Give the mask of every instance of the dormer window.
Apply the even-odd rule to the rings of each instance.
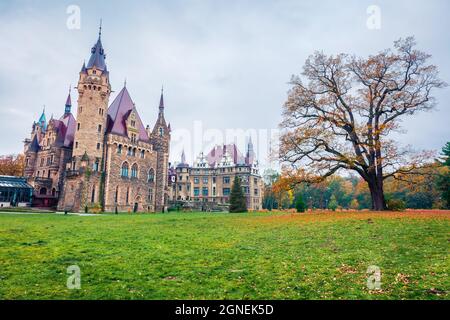
[[[161,126],[159,129],[159,135],[162,136],[164,135],[164,130]]]

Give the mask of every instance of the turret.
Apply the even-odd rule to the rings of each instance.
[[[47,124],[45,112],[45,107],[44,105],[42,113],[37,123],[40,127],[42,131],[45,131],[47,127]]]
[[[245,160],[246,164],[250,164],[249,165],[253,164],[255,157],[254,149],[251,137],[250,135],[249,140],[247,146],[247,148]]]
[[[154,149],[157,153],[157,177],[159,177],[156,182],[155,207],[156,211],[164,210],[167,205],[165,193],[167,189],[168,181],[167,181],[170,138],[170,131],[166,123],[164,116],[164,111],[165,107],[164,102],[163,89],[161,89],[158,117],[151,134],[151,140]]]
[[[164,108],[165,110],[164,99],[163,89],[162,87],[160,97],[158,117],[153,129],[152,134],[152,139],[154,142],[154,146],[156,150],[161,149],[168,152],[170,137],[170,131],[168,126],[166,123],[164,116]]]
[[[71,99],[71,90],[69,87],[69,92],[66,100],[65,107],[65,111],[64,113],[65,115],[71,113],[71,104],[72,106]]]
[[[80,161],[82,156],[87,154],[93,164],[96,159],[101,159],[103,156],[104,133],[105,133],[107,118],[107,112],[111,87],[109,81],[109,73],[105,64],[106,55],[104,51],[101,39],[101,24],[100,26],[98,39],[92,48],[90,57],[87,64],[83,63],[83,66],[79,74],[79,79],[77,87],[78,93],[78,101],[77,120],[73,151],[73,155],[76,161]],[[70,93],[67,101],[70,103]]]

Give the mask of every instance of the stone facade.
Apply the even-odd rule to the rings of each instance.
[[[229,145],[217,146],[210,151],[208,155],[201,153],[192,167],[186,163],[185,157],[183,152],[180,163],[172,168],[173,176],[171,186],[171,199],[174,203],[179,202],[184,203],[188,206],[205,210],[225,208],[228,206],[232,186],[235,176],[238,176],[241,181],[243,192],[247,199],[247,208],[254,211],[262,209],[263,183],[259,171],[258,162],[254,157],[253,146],[250,139],[245,157],[242,156],[237,148],[234,144]]]
[[[47,124],[44,110],[38,122],[34,122],[32,128],[31,137],[24,140],[25,168],[25,176],[29,184],[33,186],[34,190],[33,205],[46,207],[55,206],[63,189],[64,181],[64,171],[67,163],[71,161],[74,130],[75,130],[75,119],[70,112],[71,102],[70,92],[66,102],[64,115],[58,120],[52,118]]]
[[[37,123],[34,123],[31,138],[25,140],[26,167],[25,171],[29,181],[35,188],[35,198],[39,198],[43,192],[58,209],[77,212],[82,211],[135,211],[144,212],[163,211],[167,206],[169,189],[167,176],[170,138],[170,126],[165,123],[163,93],[161,93],[158,117],[153,130],[144,127],[136,107],[125,85],[108,108],[111,89],[109,74],[105,62],[106,58],[100,36],[91,51],[91,56],[87,64],[83,64],[79,74],[77,119],[70,114],[70,92],[66,103],[64,116],[59,120],[50,120],[47,125],[44,112]]]

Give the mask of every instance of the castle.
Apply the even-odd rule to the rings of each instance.
[[[51,118],[47,123],[44,109],[38,121],[33,123],[31,137],[24,140],[25,166],[25,175],[29,184],[34,188],[34,204],[42,206],[56,206],[58,210],[79,212],[87,210],[122,211],[146,212],[163,211],[167,206],[169,198],[168,178],[169,166],[170,125],[165,122],[163,91],[161,94],[157,119],[153,127],[145,126],[142,122],[137,109],[125,85],[108,107],[111,90],[108,70],[105,62],[106,56],[102,45],[100,28],[98,39],[93,47],[87,64],[83,63],[79,76],[78,85],[77,118],[72,113],[72,106],[70,90],[64,108],[64,114],[58,119]]]
[[[263,182],[259,170],[258,162],[255,156],[252,140],[250,138],[247,145],[247,149],[245,155],[240,152],[235,144],[216,145],[206,156],[202,151],[192,166],[187,163],[184,152],[182,153],[180,161],[176,166],[170,168],[170,198],[177,202],[191,207],[196,209],[207,210],[223,210],[229,202],[233,181],[236,176],[240,179],[243,193],[245,195],[247,203],[247,208],[254,211],[262,209],[263,187]]]

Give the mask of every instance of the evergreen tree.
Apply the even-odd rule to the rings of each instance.
[[[446,142],[448,143],[443,147],[442,152],[442,160],[444,161],[438,161],[446,168],[445,172],[440,175],[437,179],[437,186],[440,191],[442,195],[442,199],[444,203],[444,205],[447,209],[450,208],[450,142]]]
[[[230,205],[229,212],[247,212],[246,198],[243,193],[242,190],[240,179],[236,176],[235,177],[232,187],[230,198]]]
[[[330,197],[330,200],[328,204],[328,209],[329,209],[333,211],[335,211],[337,208],[338,207],[338,203],[334,194]]]
[[[295,205],[295,209],[296,207],[297,212],[305,212],[306,209],[306,205],[304,201],[302,196],[299,193],[296,198]]]

